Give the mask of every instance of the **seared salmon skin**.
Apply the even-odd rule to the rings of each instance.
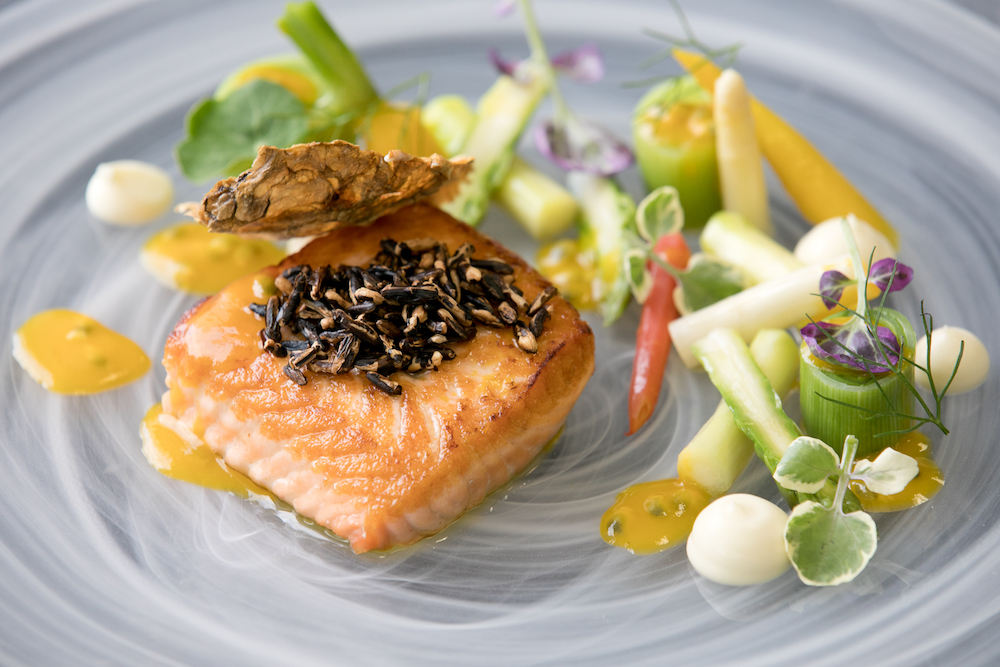
[[[379,390],[357,368],[341,375],[313,374],[305,385],[296,384],[283,371],[284,361],[263,350],[259,333],[264,324],[247,306],[262,301],[253,295],[254,276],[247,276],[187,311],[168,339],[164,354],[168,390],[162,400],[164,413],[202,439],[230,466],[273,492],[300,513],[349,541],[354,552],[380,550],[411,543],[439,531],[521,471],[557,433],[594,370],[594,334],[569,303],[555,295],[534,355],[519,348],[510,330],[480,326],[473,339],[453,344],[455,358],[419,374],[395,373],[403,392],[394,396]],[[549,284],[520,258],[493,241],[430,205],[414,205],[382,218],[368,226],[342,228],[316,240],[278,266],[262,272],[274,278],[289,266],[366,265],[380,252],[380,241],[431,238],[452,250],[471,242],[476,259],[498,258],[513,267],[515,282],[529,303]]]

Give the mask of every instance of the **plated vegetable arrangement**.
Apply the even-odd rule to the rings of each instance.
[[[184,174],[195,179],[244,171],[260,144],[284,145],[345,137],[382,152],[398,148],[413,154],[472,155],[474,171],[443,210],[472,225],[478,223],[492,198],[498,200],[538,239],[552,239],[576,223],[578,236],[544,247],[538,264],[577,305],[598,307],[607,324],[619,317],[631,297],[643,303],[629,398],[629,434],[640,430],[655,409],[671,344],[685,365],[704,368],[723,396],[717,411],[678,458],[678,479],[624,494],[600,522],[602,538],[639,553],[679,545],[693,528],[688,548],[697,571],[725,583],[756,583],[781,573],[790,561],[806,584],[829,585],[851,580],[876,550],[876,526],[865,511],[900,509],[925,501],[941,484],[925,441],[911,432],[928,423],[946,434],[941,407],[945,392],[973,388],[988,375],[987,352],[970,332],[934,329],[931,318],[922,313],[920,342],[910,321],[885,305],[887,295],[906,286],[913,272],[895,259],[899,239],[894,229],[808,141],[752,96],[738,71],[719,68],[702,54],[676,49],[673,55],[689,74],[654,87],[637,106],[633,119],[634,154],[651,193],[637,204],[613,178],[633,160],[624,142],[569,109],[558,88],[559,74],[592,81],[603,73],[598,53],[591,47],[550,59],[526,1],[520,4],[533,54],[521,64],[494,58],[502,74],[473,109],[464,99],[445,95],[421,105],[400,105],[379,95],[358,61],[310,2],[291,5],[279,25],[303,51],[301,56],[256,62],[231,75],[210,98],[193,109],[177,157]],[[768,466],[793,512],[781,527],[782,549],[764,547],[772,561],[752,574],[724,572],[717,556],[724,547],[705,540],[697,512],[717,522],[736,518],[744,528],[766,513],[773,528],[777,515],[754,500],[717,511],[708,503],[727,492],[754,453]],[[769,162],[806,219],[818,226],[791,252],[772,240],[762,157]],[[514,151],[538,104],[550,95],[557,113],[533,134],[537,147],[568,173],[567,188],[519,159]],[[799,383],[803,429],[784,413],[781,402]],[[273,262],[274,246],[259,248],[260,266],[239,265],[239,275]],[[105,204],[112,222],[137,222]],[[740,567],[753,560],[749,552],[726,567]],[[987,358],[987,363],[967,363],[972,352]],[[700,253],[690,252],[698,228]],[[155,274],[168,272],[146,259]]]

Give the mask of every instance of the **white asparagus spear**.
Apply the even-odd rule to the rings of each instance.
[[[784,329],[806,321],[808,317],[819,320],[830,311],[818,295],[820,278],[827,270],[836,270],[851,278],[855,275],[850,256],[846,255],[831,263],[807,266],[781,277],[752,287],[673,321],[669,326],[670,335],[681,359],[690,369],[699,365],[692,351],[693,344],[716,328],[733,328],[747,342],[751,341],[758,331],[765,328]]]
[[[716,135],[716,148],[723,208],[740,214],[756,227],[768,234],[772,233],[767,192],[761,156],[757,143],[749,96],[741,74],[731,69],[725,69],[716,81],[713,99],[713,113]]]

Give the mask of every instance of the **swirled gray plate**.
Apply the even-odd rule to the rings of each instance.
[[[3,664],[242,665],[315,664],[833,665],[850,656],[881,665],[997,664],[1000,599],[1000,477],[997,373],[978,392],[948,400],[945,413],[952,435],[935,438],[935,452],[949,482],[934,500],[908,513],[878,516],[880,547],[867,571],[853,583],[833,590],[803,587],[791,572],[769,585],[740,589],[710,585],[690,571],[682,549],[642,558],[606,546],[597,535],[597,518],[629,483],[674,475],[675,456],[715,406],[717,395],[706,379],[671,361],[656,421],[639,436],[625,440],[625,396],[637,310],[609,330],[598,326],[598,367],[560,442],[541,464],[434,538],[394,554],[361,556],[295,528],[295,522],[251,503],[160,477],[139,453],[138,422],[164,388],[161,367],[130,387],[94,397],[68,398],[47,394],[5,356],[0,377],[0,660]],[[291,50],[273,25],[282,5],[263,1],[39,0],[9,4],[0,11],[0,249],[2,346],[9,351],[11,331],[33,313],[52,306],[83,310],[131,337],[156,359],[174,322],[193,301],[160,287],[140,268],[136,252],[152,230],[173,221],[170,216],[145,229],[109,228],[89,218],[83,204],[84,185],[98,162],[122,157],[149,160],[173,171],[182,201],[204,192],[178,176],[170,155],[187,108],[231,69],[251,58]],[[814,140],[899,227],[902,259],[916,268],[917,278],[895,305],[914,316],[922,299],[938,321],[978,331],[995,356],[1000,349],[1000,33],[965,13],[931,0],[756,0],[690,0],[685,7],[701,39],[713,44],[744,43],[739,63],[755,93]],[[517,19],[494,20],[491,1],[394,2],[326,3],[327,12],[384,90],[425,70],[433,74],[431,92],[478,96],[494,78],[484,52],[493,45],[512,55],[525,52]],[[554,50],[594,40],[606,53],[609,74],[599,86],[566,86],[575,107],[627,135],[629,112],[641,91],[621,84],[647,76],[636,65],[662,47],[641,29],[680,30],[667,2],[538,0],[540,20]],[[776,185],[772,196],[780,239],[790,245],[807,227]],[[500,211],[492,211],[482,228],[530,257],[534,247]],[[738,480],[739,490],[776,497],[758,465]],[[625,180],[639,194],[634,171]]]

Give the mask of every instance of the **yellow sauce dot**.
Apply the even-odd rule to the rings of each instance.
[[[597,273],[593,253],[581,250],[577,241],[572,239],[561,239],[543,245],[539,251],[536,259],[539,272],[543,275],[559,289],[561,295],[579,309],[591,309],[597,306],[593,288],[597,282]]]
[[[250,493],[271,496],[270,492],[243,475],[231,469],[204,442],[194,446],[161,421],[162,405],[156,404],[147,412],[141,424],[140,431],[143,443],[143,453],[152,466],[165,476],[212,489],[229,492],[244,498],[248,498]]]
[[[93,394],[127,384],[142,376],[151,366],[150,360],[140,347],[127,338],[109,329],[86,315],[63,309],[54,309],[35,314],[15,332],[13,343],[13,356],[29,375],[47,389],[56,393],[72,395]]]
[[[601,537],[609,544],[624,548],[635,554],[646,554],[655,553],[682,544],[690,533],[696,517],[712,501],[712,497],[696,484],[676,479],[667,479],[634,485],[619,493],[614,504],[605,512],[600,523]]]
[[[929,439],[921,433],[910,433],[903,437],[893,448],[898,451],[914,458],[918,464],[918,474],[899,494],[883,495],[872,492],[860,481],[851,483],[851,488],[857,496],[864,510],[868,512],[894,512],[916,507],[935,495],[943,486],[945,481],[943,473],[932,457]],[[878,456],[877,452],[866,458],[871,460]]]
[[[158,233],[149,239],[141,251],[141,259],[145,267],[161,282],[169,287],[193,294],[205,295],[217,292],[235,280],[270,265],[278,263],[285,255],[283,251],[268,241],[246,238],[233,235],[211,233],[204,227],[195,223],[180,223]]]

